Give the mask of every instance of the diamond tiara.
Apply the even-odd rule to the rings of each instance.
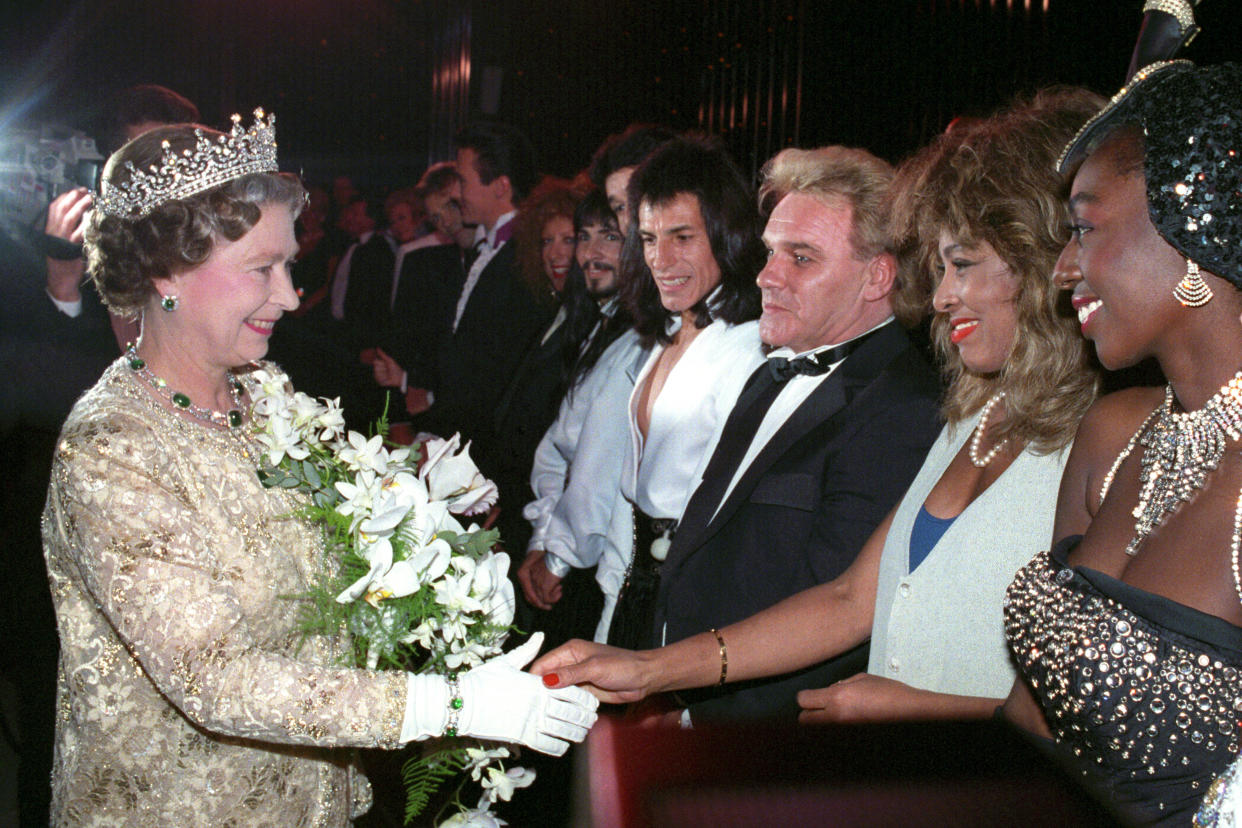
[[[141,171],[128,161],[124,164],[129,171],[129,179],[119,186],[104,182],[95,203],[104,214],[125,219],[141,219],[156,208],[169,201],[187,198],[244,175],[278,171],[274,123],[276,117],[260,108],[254,111],[255,122],[248,130],[241,127],[241,115],[233,114],[231,131],[212,139],[195,128],[196,144],[193,150],[187,148],[179,154],[172,150],[167,140],[162,142],[163,157],[161,162]]]

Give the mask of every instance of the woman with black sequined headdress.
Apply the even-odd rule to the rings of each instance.
[[[1071,143],[1060,163],[1065,171],[1076,167],[1069,197],[1074,233],[1057,264],[1056,280],[1072,293],[1082,329],[1106,367],[1117,368],[1154,356],[1168,380],[1167,388],[1132,388],[1101,399],[1084,418],[1063,480],[1052,549],[1021,570],[1008,592],[1006,632],[1022,675],[1005,707],[1012,720],[1053,738],[1072,764],[1126,817],[1145,824],[1187,824],[1211,782],[1238,755],[1242,691],[1242,581],[1239,571],[1242,522],[1242,158],[1242,68],[1233,65],[1205,68],[1175,60],[1147,66]]]

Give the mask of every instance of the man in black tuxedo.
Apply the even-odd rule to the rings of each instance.
[[[464,222],[476,225],[475,253],[455,305],[449,333],[437,351],[435,387],[410,389],[406,399],[415,429],[447,436],[458,430],[466,440],[488,432],[494,410],[529,343],[548,323],[551,313],[537,301],[520,276],[510,241],[517,204],[529,193],[537,178],[533,147],[522,133],[502,123],[485,122],[465,127],[455,138],[458,174],[461,179],[459,196]]]
[[[897,269],[885,232],[884,196],[892,177],[891,167],[864,151],[830,147],[812,151],[785,150],[765,166],[760,204],[771,211],[763,236],[770,258],[757,280],[763,295],[760,337],[772,349],[767,363],[755,371],[726,422],[718,444],[668,549],[656,604],[652,644],[668,643],[739,621],[803,589],[832,580],[843,572],[913,479],[938,432],[938,383],[931,368],[894,320],[890,300]],[[866,668],[866,644],[838,658],[796,673],[682,695],[692,721],[795,714],[797,690],[829,684]]]
[[[399,386],[403,394],[437,387],[437,363],[440,347],[451,335],[456,305],[462,289],[474,242],[475,227],[463,224],[459,199],[460,179],[452,162],[439,162],[425,172],[416,189],[424,205],[437,242],[409,252],[403,259],[389,324],[380,337],[380,347],[373,366],[376,379],[382,385]],[[404,419],[397,411],[392,411],[394,421]]]

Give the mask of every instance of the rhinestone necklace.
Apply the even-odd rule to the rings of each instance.
[[[186,394],[170,389],[165,381],[152,372],[130,343],[125,350],[129,368],[178,409],[185,411],[200,421],[235,430],[243,424],[242,405],[242,387],[240,381],[231,374],[227,375],[233,407],[225,413],[195,405]]]
[[[1208,473],[1218,468],[1228,442],[1242,439],[1242,370],[1196,411],[1180,413],[1174,411],[1173,387],[1167,386],[1163,403],[1143,424],[1114,463],[1106,480],[1110,484],[1112,475],[1137,444],[1142,446],[1140,473],[1142,481],[1138,502],[1132,513],[1136,520],[1134,536],[1126,547],[1126,554],[1134,556],[1145,539],[1198,490],[1203,487]],[[1234,569],[1236,581],[1238,548],[1242,541],[1242,521],[1235,520],[1233,547]]]
[[[1000,391],[989,399],[983,406],[975,431],[970,440],[968,449],[969,457],[973,465],[978,468],[984,468],[995,458],[1008,442],[1008,438],[1002,440],[994,445],[986,454],[980,457],[979,450],[983,435],[990,415],[995,406],[1004,398],[1006,392]]]

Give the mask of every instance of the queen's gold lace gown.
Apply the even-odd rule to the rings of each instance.
[[[229,433],[168,410],[148,392],[122,359],[79,401],[66,423],[56,454],[43,527],[45,552],[61,640],[52,817],[56,825],[161,826],[339,826],[370,806],[370,786],[349,765],[353,746],[397,747],[405,705],[405,675],[335,667],[332,642],[312,639],[298,650],[297,603],[282,597],[305,591],[316,569],[321,548],[314,529],[288,515],[301,504],[296,494],[262,488],[254,472],[262,449],[245,431]]]

